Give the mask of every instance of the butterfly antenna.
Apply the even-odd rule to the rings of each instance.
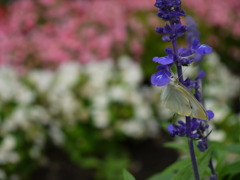
[[[182,76],[183,77],[184,72],[189,68],[187,66],[186,70],[185,68],[181,76],[176,79],[177,82],[179,82],[179,80]],[[169,76],[166,72],[165,75],[169,77],[171,79],[176,76],[173,75],[174,76]],[[172,74],[174,74],[172,70],[170,69],[169,69],[171,73]]]
[[[183,77],[183,76],[185,72],[188,68],[190,66],[187,66],[187,68],[183,70],[182,74],[180,75],[182,76],[180,76],[175,80],[178,82],[180,81],[178,80],[182,77]]]
[[[166,73],[163,73],[171,79],[171,78],[175,76],[170,76]],[[171,69],[170,70],[171,74],[174,74]]]

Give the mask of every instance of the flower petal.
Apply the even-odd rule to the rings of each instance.
[[[203,44],[199,46],[196,50],[197,53],[202,55],[211,53],[212,52],[212,48],[210,46]]]
[[[199,46],[199,39],[195,38],[197,39],[194,39],[191,45],[191,49],[196,50]]]
[[[196,78],[196,80],[201,79],[204,77],[205,77],[205,73],[204,70],[200,70]]]
[[[169,57],[173,57],[173,52],[171,48],[167,47],[166,49],[165,47],[165,52],[167,53]]]
[[[170,82],[171,73],[169,71],[165,70],[162,70],[158,71],[155,75],[154,73],[151,77],[151,83],[156,86],[163,86]]]
[[[167,129],[171,135],[172,136],[176,135],[175,134],[175,129],[173,125],[171,124],[170,123],[167,127]]]
[[[213,111],[209,110],[206,111],[206,112],[208,116],[209,120],[213,118],[214,116],[214,115]]]
[[[156,30],[157,33],[161,34],[165,34],[164,31],[165,30],[161,27],[157,27]]]
[[[164,65],[172,64],[174,62],[173,59],[167,56],[163,57],[155,57],[154,56],[153,61],[161,64]]]

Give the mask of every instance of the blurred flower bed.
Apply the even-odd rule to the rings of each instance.
[[[193,16],[199,20],[199,24],[201,24],[201,31],[210,44],[220,55],[223,62],[233,71],[237,74],[239,74],[240,58],[240,52],[239,48],[240,40],[240,4],[238,0],[231,0],[227,1],[217,0],[212,0],[209,5],[205,0],[191,1],[193,0],[186,0],[184,6],[188,8],[190,13],[192,11]]]
[[[90,61],[102,60],[110,56],[116,55],[117,52],[129,52],[134,56],[139,57],[143,50],[142,44],[144,40],[144,35],[147,31],[145,26],[154,21],[150,18],[155,14],[151,13],[148,15],[142,13],[152,10],[153,1],[147,1],[141,0],[136,2],[125,0],[119,0],[109,1],[103,0],[99,1],[91,0],[87,1],[83,0],[74,0],[70,1],[64,0],[17,0],[10,3],[1,10],[0,17],[0,41],[1,63],[14,65],[20,68],[27,67],[47,67],[54,66],[62,62],[70,60],[76,60],[83,63]]]
[[[153,28],[159,25],[153,9],[154,0],[149,1],[107,0],[74,0],[70,1],[64,0],[12,0],[0,8],[0,111],[0,179],[27,179],[36,168],[48,161],[44,150],[51,144],[64,150],[73,162],[84,168],[95,170],[96,179],[113,180],[121,179],[122,168],[139,166],[131,163],[128,151],[121,144],[124,140],[132,139],[137,140],[149,138],[159,138],[160,128],[166,125],[164,120],[174,120],[175,116],[160,106],[160,88],[148,86],[148,69],[152,73],[154,65],[151,60],[156,54],[162,55],[158,48],[166,46],[155,36],[151,35]],[[211,55],[203,66],[207,74],[207,82],[205,82],[204,94],[207,98],[206,105],[208,109],[213,109],[216,118],[212,121],[212,140],[227,144],[239,142],[239,109],[239,91],[240,83],[239,78],[230,72],[221,61],[234,69],[238,68],[232,59],[238,59],[239,37],[237,26],[239,23],[233,24],[232,19],[227,23],[237,27],[228,34],[230,30],[220,23],[209,20],[209,27],[201,26],[204,38],[209,38],[216,49],[218,54]],[[221,51],[233,38],[236,51]],[[227,33],[223,34],[219,31],[212,36],[215,27],[222,27]],[[194,68],[190,67],[183,73],[189,73],[194,76]],[[188,1],[190,8],[199,6],[194,4],[199,2]],[[199,10],[206,13],[206,8],[203,4]],[[223,4],[215,3],[217,9]],[[134,60],[141,60],[142,65]],[[228,46],[230,50],[232,46]]]
[[[1,166],[4,167],[0,173],[5,175],[13,173],[21,173],[22,164],[26,164],[25,168],[32,163],[36,163],[41,160],[44,155],[42,153],[48,141],[66,149],[73,160],[84,166],[97,168],[99,159],[87,155],[91,154],[106,153],[112,151],[119,151],[118,158],[121,158],[121,149],[114,147],[123,140],[127,138],[137,138],[156,137],[159,132],[159,125],[157,120],[160,119],[161,114],[157,113],[159,102],[158,100],[159,90],[146,86],[141,86],[143,74],[140,66],[127,57],[123,57],[118,60],[118,64],[114,65],[111,59],[96,63],[89,63],[85,65],[81,65],[75,62],[67,62],[61,65],[56,71],[42,70],[33,70],[21,76],[11,67],[4,66],[0,68],[0,81],[1,123],[0,130],[1,134],[0,157]],[[124,163],[122,168],[128,164]]]
[[[143,73],[140,65],[126,56],[122,56],[116,65],[112,59],[82,65],[78,63],[69,61],[61,65],[56,71],[44,70],[32,70],[23,75],[19,75],[13,68],[6,66],[0,67],[0,84],[1,120],[0,163],[2,168],[0,172],[0,179],[17,176],[24,177],[31,174],[32,170],[44,162],[44,150],[49,142],[65,150],[74,162],[86,168],[97,169],[99,178],[110,179],[115,176],[120,178],[122,168],[129,166],[128,152],[121,146],[121,142],[128,139],[158,138],[160,128],[160,120],[173,119],[173,113],[167,112],[160,105],[159,96],[160,92],[159,88],[150,87],[143,84]],[[215,83],[206,86],[206,94],[209,98],[206,102],[207,107],[214,109],[215,117],[212,127],[214,130],[211,136],[212,140],[234,142],[233,140],[239,141],[239,137],[234,133],[227,133],[229,129],[236,128],[240,120],[238,115],[226,105],[234,99],[239,92],[240,80],[235,77],[221,64],[217,55],[211,55],[208,62],[209,72],[209,81],[213,78]],[[117,164],[111,168],[102,165],[108,160]],[[194,69],[190,69],[185,72],[194,75]],[[229,86],[229,79],[234,80],[233,85]],[[217,76],[224,71],[224,78]],[[226,93],[231,86],[231,94]],[[105,177],[110,173],[110,178]]]

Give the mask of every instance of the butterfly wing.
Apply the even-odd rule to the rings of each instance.
[[[162,91],[161,98],[162,104],[167,108],[179,114],[184,116],[188,116],[205,120],[209,119],[204,108],[201,104],[183,85],[175,83],[170,83],[165,86],[164,87]]]
[[[206,112],[203,106],[202,105],[183,85],[179,84],[177,85],[180,91],[184,94],[185,94],[188,99],[190,103],[191,108],[192,110],[190,116],[196,118],[202,119],[204,120],[208,120],[208,117]]]
[[[166,85],[163,88],[161,96],[161,101],[164,106],[172,111],[184,116],[190,116],[192,112],[191,105],[191,104],[188,98],[182,89],[178,87],[180,85],[176,85],[174,84],[170,83]]]

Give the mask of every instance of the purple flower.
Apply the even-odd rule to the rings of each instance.
[[[205,73],[204,70],[200,70],[196,78],[196,80],[197,80],[201,79],[205,77]]]
[[[184,122],[182,121],[178,121],[178,124],[169,124],[167,128],[169,132],[171,135],[172,136],[178,135],[179,136],[185,136],[186,134],[186,126]]]
[[[199,39],[200,35],[200,32],[197,30],[197,26],[194,20],[191,16],[186,16],[186,22],[187,32],[186,39],[187,39],[189,44],[191,44],[195,39]]]
[[[195,82],[190,80],[190,78],[186,78],[186,79],[183,83],[183,85],[190,89],[192,89],[189,87],[194,87],[195,83]]]
[[[203,152],[208,148],[208,142],[207,138],[204,138],[199,141],[198,142],[197,146],[200,151]]]
[[[156,73],[151,76],[151,83],[156,86],[163,86],[170,82],[171,77],[171,73],[166,69],[161,69],[163,70],[160,70]]]
[[[179,22],[180,20],[180,16],[185,16],[185,11],[180,8],[181,2],[180,0],[156,0],[155,7],[159,8],[159,10],[157,14],[157,16],[161,18],[165,21],[175,22]]]
[[[204,151],[206,150],[208,146],[207,141],[207,136],[204,135],[209,126],[207,125],[205,120],[198,119],[194,118],[192,118],[190,124],[190,128],[182,121],[178,121],[177,124],[169,124],[167,128],[172,137],[177,136],[183,137],[183,136],[192,138],[193,139],[198,140],[198,146],[199,150],[203,152]]]
[[[167,56],[159,57],[154,57],[152,61],[159,63],[158,69],[159,71],[151,76],[151,84],[158,86],[163,86],[169,83],[171,76],[170,69],[174,64],[176,67],[179,82],[181,83],[189,89],[194,89],[194,95],[199,102],[201,102],[201,95],[200,91],[201,81],[204,76],[205,76],[204,71],[200,70],[198,74],[194,80],[190,80],[190,78],[183,78],[182,66],[187,66],[193,62],[198,62],[203,59],[203,55],[208,54],[212,52],[212,48],[207,45],[199,43],[199,38],[200,34],[197,29],[197,26],[194,21],[191,17],[187,17],[186,26],[182,25],[180,21],[180,17],[185,15],[185,11],[180,8],[181,2],[180,0],[156,0],[155,6],[159,9],[157,16],[168,22],[164,27],[157,27],[156,32],[163,35],[162,40],[172,42],[172,48],[166,48],[165,51],[167,54]],[[195,179],[200,179],[197,168],[196,160],[194,152],[193,144],[193,140],[197,140],[199,150],[203,152],[208,148],[207,133],[208,127],[207,120],[203,120],[189,117],[186,117],[186,122],[180,121],[173,124],[169,124],[167,128],[171,136],[176,136],[187,137],[189,141],[189,148],[191,156],[194,171],[195,175]],[[187,32],[186,38],[189,44],[187,49],[184,47],[178,48],[177,42],[177,38],[183,36]],[[209,121],[214,117],[213,111],[207,111]]]
[[[206,111],[206,112],[209,118],[209,120],[213,118],[214,116],[214,115],[213,111],[209,110]]]
[[[165,51],[168,55],[169,56],[159,57],[155,57],[152,59],[153,61],[163,65],[169,65],[168,67],[170,68],[174,62],[173,57],[173,53],[171,49],[172,48],[166,48]]]
[[[192,50],[182,47],[183,48],[179,48],[178,51],[178,61],[182,64],[180,65],[186,66],[193,62],[194,58],[194,54],[193,54]]]
[[[186,26],[184,26],[180,23],[171,25],[166,24],[163,28],[161,27],[157,27],[156,30],[157,33],[165,35],[166,33],[167,35],[162,37],[162,40],[165,41],[171,41],[176,39],[177,38],[181,37],[186,31]]]
[[[192,43],[190,48],[197,53],[201,55],[203,55],[208,54],[212,52],[212,48],[209,46],[204,44],[200,44],[198,39],[195,39]]]
[[[168,65],[173,63],[174,61],[172,60],[174,59],[168,56],[163,56],[165,57],[155,57],[154,56],[153,61],[159,63],[163,65]]]
[[[204,126],[202,122],[203,120],[198,119],[194,118],[192,118],[190,128],[189,128],[185,125],[187,124],[182,121],[178,121],[178,124],[170,124],[167,128],[172,137],[173,136],[177,135],[180,136],[184,136],[194,138],[201,138],[202,136],[202,132],[203,134],[206,128],[207,130],[207,126]]]

